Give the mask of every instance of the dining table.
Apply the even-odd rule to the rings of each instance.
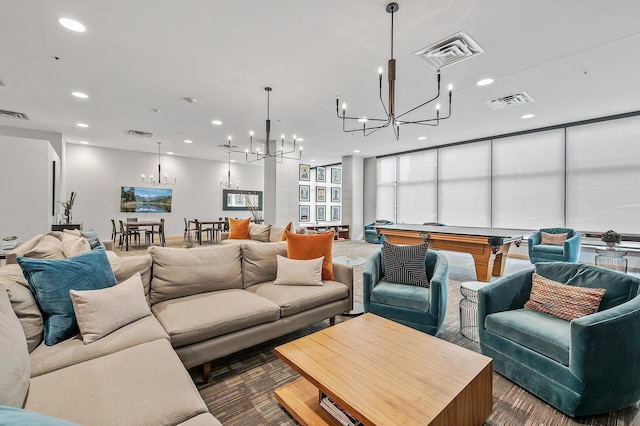
[[[206,220],[202,221],[200,220],[194,219],[188,221],[188,228],[191,229],[192,223],[195,227],[198,244],[202,246],[202,225],[211,225],[218,230],[222,230],[227,223],[227,220]]]
[[[127,221],[123,223],[125,228],[125,250],[128,251],[129,249],[129,239],[128,237],[130,229],[150,228],[152,233],[157,225],[158,229],[164,224],[160,221]],[[160,241],[165,241],[162,237]]]

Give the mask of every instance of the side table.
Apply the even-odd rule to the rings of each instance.
[[[622,250],[614,248],[607,248],[605,249],[596,249],[595,265],[598,266],[626,273],[628,266],[627,251]]]
[[[477,293],[479,289],[489,284],[488,282],[472,281],[461,283],[460,291],[463,297],[460,303],[460,333],[467,338],[476,342],[479,342],[478,327],[478,302]]]
[[[366,263],[367,259],[363,257],[357,256],[337,256],[332,259],[334,263],[342,264],[353,267],[362,265]],[[354,301],[354,305],[352,310],[343,315],[350,316],[355,316],[360,315],[364,313],[364,308],[363,304]],[[354,273],[353,270],[352,268],[352,273]]]

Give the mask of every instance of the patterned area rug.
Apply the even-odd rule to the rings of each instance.
[[[296,421],[278,404],[273,395],[275,389],[298,378],[298,374],[275,356],[273,350],[276,346],[328,327],[327,320],[213,362],[211,378],[208,383],[203,383],[200,369],[192,369],[190,373],[209,409],[225,426],[240,425],[297,425]],[[493,378],[493,411],[485,425],[608,425],[628,426],[640,424],[640,408],[631,407],[604,415],[574,419],[570,418],[495,372]],[[443,252],[449,260],[449,285],[447,314],[440,338],[479,353],[479,345],[467,339],[459,333],[460,282],[476,280],[471,256],[459,253]],[[382,246],[358,241],[336,241],[333,248],[333,256],[357,256],[367,258]],[[528,260],[509,258],[506,263],[505,276],[532,267]],[[356,302],[362,303],[362,272],[364,265],[354,266],[354,298]],[[176,240],[168,242],[170,246],[181,246],[182,240]],[[338,322],[347,321],[350,317],[338,317]]]

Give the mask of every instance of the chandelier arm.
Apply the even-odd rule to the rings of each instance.
[[[382,128],[388,127],[391,122],[390,118],[387,120],[375,120],[378,121],[385,121],[385,123],[379,126],[370,127],[365,129],[360,128],[356,129],[347,129],[345,125],[345,120],[343,120],[343,131],[347,133],[361,132],[365,132],[365,130],[370,130],[374,131],[379,129]]]
[[[410,113],[438,99],[441,93],[441,78],[440,73],[438,70],[437,77],[437,93],[434,97],[419,105],[407,111],[396,117],[396,118],[400,118],[405,115]]]
[[[448,115],[444,117],[440,117],[432,119],[420,120],[413,122],[404,122],[407,124],[417,124],[436,125],[438,124],[429,124],[429,122],[438,122],[441,120],[445,120],[451,117],[452,111],[452,107],[450,103],[449,108]]]

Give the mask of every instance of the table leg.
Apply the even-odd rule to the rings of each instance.
[[[202,227],[200,223],[197,223],[196,226],[197,233],[197,237],[199,245],[202,245]]]
[[[482,255],[472,255],[474,262],[476,277],[478,281],[489,282],[491,277],[491,271],[495,257],[492,253],[488,255],[484,254]]]

